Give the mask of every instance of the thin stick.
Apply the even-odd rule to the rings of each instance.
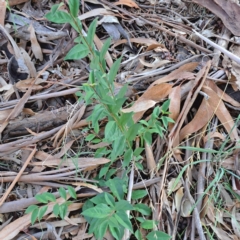
[[[22,167],[20,171],[16,177],[2,197],[0,201],[0,207],[3,204],[13,188],[21,176],[28,165],[30,161],[33,157],[35,154],[37,150],[35,145],[34,149],[33,150]]]
[[[195,34],[207,43],[209,44],[223,53],[231,59],[239,64],[240,64],[240,58],[236,55],[235,55],[222,47],[215,43],[210,40],[199,33],[197,31],[193,30]]]
[[[127,196],[127,200],[130,204],[131,202],[132,193],[133,187],[134,171],[134,162],[132,165],[129,181],[128,192]],[[125,229],[124,236],[123,235],[123,240],[125,240],[129,239],[130,235],[129,229]],[[126,213],[129,218],[130,213],[129,209]]]

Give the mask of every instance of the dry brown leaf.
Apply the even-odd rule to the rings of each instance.
[[[152,149],[152,145],[151,147],[148,143],[145,142],[145,148],[146,158],[148,170],[150,171],[151,178],[153,178],[155,169],[156,169],[156,164],[153,153]]]
[[[107,163],[111,161],[110,160],[106,158],[78,158],[62,159],[50,158],[52,159],[46,159],[41,161],[43,162],[35,162],[30,165],[37,166],[59,166],[74,167],[78,166],[79,168],[83,168],[91,166],[94,166]],[[39,158],[38,154],[37,157]]]
[[[191,202],[188,198],[184,198],[186,199],[183,199],[182,203],[181,214],[182,217],[189,217],[191,216],[191,212],[193,208],[193,206]]]
[[[20,53],[22,58],[23,58],[26,65],[30,73],[30,75],[32,78],[36,78],[37,74],[36,68],[35,67],[29,55],[24,49],[20,47],[19,50],[20,48]]]
[[[178,189],[175,195],[175,203],[177,211],[178,214],[180,212],[181,204],[182,199],[184,195],[183,190],[184,188],[182,187]]]
[[[194,74],[190,72],[192,71],[197,67],[199,63],[197,62],[191,62],[189,63],[188,63],[175,70],[166,76],[159,79],[153,82],[150,86],[152,86],[163,83],[172,81],[176,79],[186,79],[193,78],[194,76]]]
[[[58,158],[60,158],[67,153],[67,151],[71,148],[72,144],[76,141],[75,140],[71,140],[73,141],[70,141],[64,144],[61,148],[60,152],[54,155],[53,157]]]
[[[172,88],[172,90],[169,95],[170,102],[169,109],[169,113],[170,111],[169,117],[176,121],[178,117],[180,112],[181,96],[181,87],[179,86],[175,86],[177,87]],[[169,130],[173,129],[174,123],[169,123]]]
[[[205,83],[206,87],[207,86],[217,93],[219,97],[223,100],[236,107],[240,107],[240,103],[235,100],[227,94],[222,90],[212,81],[207,80]]]
[[[18,87],[16,88],[22,91],[22,92],[26,92],[32,84],[32,90],[40,90],[44,88],[40,85],[34,84],[32,83],[36,81],[35,80],[34,78],[30,78],[32,79],[21,80],[17,82],[15,86]]]
[[[211,226],[211,227],[214,232],[218,238],[218,239],[223,240],[232,240],[232,239],[228,233],[221,228],[215,226],[215,223],[209,225]]]
[[[96,186],[92,184],[81,182],[72,182],[71,184],[75,186],[77,186],[81,187],[82,186],[90,188],[100,193],[101,193],[104,191],[100,188],[99,188]]]
[[[38,42],[36,37],[34,28],[32,24],[31,23],[28,29],[28,30],[30,33],[30,39],[31,43],[32,51],[36,59],[40,59],[38,60],[43,61],[43,56],[41,48]]]
[[[116,5],[125,5],[130,7],[139,8],[139,7],[136,2],[135,2],[132,0],[118,0],[120,1],[113,3]]]
[[[78,17],[80,21],[81,20],[84,20],[91,17],[96,17],[98,15],[113,15],[113,12],[109,11],[104,8],[99,8],[89,11],[88,12],[83,14]]]
[[[141,63],[142,64],[147,67],[154,69],[158,68],[165,65],[166,64],[170,63],[170,61],[168,60],[163,60],[158,57],[156,57],[154,61],[151,63],[149,63],[145,61],[144,60],[143,58],[139,58],[139,60]]]
[[[145,111],[154,106],[155,106],[156,103],[165,98],[166,98],[171,91],[172,87],[172,85],[165,83],[157,85],[156,86],[148,88],[140,98],[134,103],[132,107],[126,109],[122,109],[122,112],[133,112],[135,113],[133,117],[134,122],[136,122],[140,120],[143,115]]]
[[[144,99],[141,101],[137,101],[132,105],[134,106],[124,109],[120,110],[124,113],[137,112],[140,112],[145,111],[154,106],[157,102],[152,100]]]
[[[178,178],[173,178],[168,182],[167,187],[167,189],[168,195],[172,193],[173,192],[177,191],[182,185],[182,182],[180,181],[177,181],[177,179]],[[176,180],[177,182],[177,183],[176,185]]]
[[[6,109],[8,110],[4,110],[0,111],[0,124],[4,122],[4,120],[8,117],[12,110],[13,109]]]
[[[97,144],[92,145],[94,144],[88,144],[88,147],[92,149],[97,149],[111,145],[110,144],[105,142],[101,142]]]
[[[204,98],[202,101],[202,102],[193,119],[185,126],[181,129],[179,139],[180,142],[186,137],[191,134],[196,132],[202,128],[209,122],[213,115],[213,111],[211,107],[209,105],[206,99]]]
[[[4,0],[0,0],[0,25],[4,26],[5,18],[6,10],[7,2]]]
[[[37,151],[35,155],[35,159],[36,158],[43,161],[47,161],[51,159],[52,160],[58,158],[55,156],[53,156],[43,151]]]
[[[156,44],[152,44],[147,47],[146,52],[149,51],[154,50],[156,52],[169,52],[169,50],[167,50],[165,46],[162,44],[158,44],[160,43]]]
[[[204,218],[205,217],[208,210],[208,204],[209,200],[208,195],[206,195],[203,200],[202,204],[202,208],[200,214],[200,219]]]
[[[172,89],[172,85],[171,84],[163,83],[161,84],[159,84],[152,87],[149,87],[144,93],[137,101],[141,101],[146,99],[153,100],[157,102],[161,100],[162,100],[168,96]]]
[[[144,45],[142,44],[149,46],[153,44],[158,44],[158,42],[157,41],[153,39],[143,38],[130,38],[129,40],[131,41],[129,42],[141,44]],[[125,39],[121,39],[121,40],[116,41],[112,47],[114,48],[121,44],[126,43],[129,41]]]
[[[240,36],[240,24],[239,26],[240,18],[240,6],[236,2],[229,0],[218,0],[210,1],[194,0],[192,1],[208,9],[221,19],[226,27],[236,36]]]
[[[210,88],[206,86],[203,86],[202,90],[209,96],[208,103],[208,104],[216,115],[230,136],[231,140],[239,140],[239,138],[236,127],[234,124],[233,118],[232,117],[229,112],[225,106],[225,105],[219,96]]]
[[[196,98],[203,85],[211,65],[211,64],[210,60],[198,73],[190,91],[189,92],[181,112],[179,115],[178,119],[176,120],[175,124],[170,133],[169,136],[170,141],[169,142],[169,146],[174,149],[175,147],[179,145],[179,133],[184,121]],[[174,152],[174,156],[180,161],[181,161],[181,157],[179,153]],[[192,68],[195,66],[193,65],[189,65],[186,67]]]

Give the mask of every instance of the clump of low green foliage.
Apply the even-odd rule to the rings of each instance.
[[[125,229],[128,229],[138,239],[143,239],[139,229],[134,232],[132,222],[136,225],[149,231],[146,239],[169,239],[170,236],[160,231],[153,231],[157,225],[157,221],[149,220],[146,218],[151,215],[151,209],[144,204],[140,203],[133,205],[124,199],[127,191],[128,174],[133,163],[140,170],[144,170],[140,162],[141,154],[145,142],[152,144],[152,134],[159,134],[161,138],[167,127],[168,123],[173,121],[168,116],[169,101],[164,102],[162,107],[155,107],[148,121],[142,120],[137,123],[133,122],[133,113],[123,113],[121,110],[127,99],[125,96],[128,88],[127,84],[121,88],[117,94],[115,90],[114,82],[120,66],[121,58],[117,59],[108,71],[105,56],[111,44],[111,39],[106,40],[101,50],[96,50],[94,43],[94,37],[97,25],[97,18],[90,24],[86,37],[82,32],[82,22],[78,19],[79,5],[79,0],[69,0],[68,4],[69,12],[61,11],[62,3],[53,5],[51,11],[45,16],[49,21],[60,24],[69,23],[77,32],[79,36],[74,40],[76,44],[66,55],[65,60],[69,60],[80,59],[88,57],[90,61],[90,70],[88,82],[81,87],[78,95],[80,100],[84,101],[86,105],[94,104],[94,108],[88,120],[91,124],[90,128],[91,132],[86,138],[86,141],[93,143],[105,142],[110,146],[98,149],[95,154],[96,157],[104,156],[111,159],[111,163],[107,164],[101,168],[98,179],[102,186],[109,187],[112,193],[101,193],[87,201],[84,205],[82,214],[90,225],[88,232],[94,234],[97,239],[102,239],[108,228],[115,239],[122,239]],[[124,174],[122,178],[112,178],[115,172],[110,169],[111,164],[120,159],[122,160],[122,166]],[[37,219],[41,219],[46,208],[34,206],[30,206],[27,212],[33,212],[32,223]],[[54,214],[64,219],[68,202],[67,200],[63,207],[57,205]],[[147,190],[137,190],[132,192],[132,200],[135,201],[142,198],[147,195]],[[104,139],[99,137],[100,126],[99,121],[105,119],[107,123],[104,132]],[[132,221],[133,215],[127,216],[126,211],[133,213],[137,211],[139,216]],[[140,147],[135,148],[134,142],[136,138],[140,138]],[[45,193],[44,197],[51,202],[56,199],[48,197]],[[42,201],[43,197],[37,195],[36,198],[43,203],[47,203]]]

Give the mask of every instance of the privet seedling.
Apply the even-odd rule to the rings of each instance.
[[[107,40],[100,51],[96,50],[94,43],[94,39],[97,23],[97,18],[90,24],[86,37],[82,32],[82,23],[78,18],[79,4],[79,0],[69,0],[68,3],[69,12],[62,11],[63,3],[53,5],[51,11],[45,16],[49,21],[60,24],[69,23],[77,31],[79,35],[75,40],[76,45],[71,49],[65,57],[65,60],[69,60],[80,59],[88,57],[90,61],[90,70],[88,82],[82,86],[77,94],[80,100],[84,100],[86,105],[94,104],[94,108],[88,120],[91,124],[91,133],[87,136],[86,141],[93,143],[103,142],[108,144],[108,147],[103,147],[97,150],[95,155],[96,157],[105,156],[111,159],[111,163],[104,166],[100,171],[98,178],[104,185],[109,187],[112,193],[102,193],[89,200],[84,204],[82,213],[90,225],[89,232],[94,233],[97,239],[102,239],[108,228],[115,239],[121,239],[126,228],[138,239],[142,239],[140,231],[134,232],[130,216],[129,218],[125,211],[137,211],[141,214],[135,219],[142,228],[147,230],[155,228],[157,222],[152,220],[147,220],[145,217],[151,215],[151,209],[144,204],[135,204],[133,207],[128,201],[124,200],[126,193],[126,183],[128,179],[127,174],[130,170],[130,166],[133,160],[135,166],[142,170],[142,165],[137,161],[141,158],[141,154],[145,142],[152,144],[152,134],[158,134],[162,137],[167,128],[169,122],[174,122],[168,115],[169,101],[166,101],[161,108],[159,106],[155,107],[149,121],[142,120],[137,123],[133,122],[133,113],[123,113],[121,110],[126,100],[127,85],[123,86],[117,94],[115,90],[115,79],[121,63],[121,58],[116,60],[108,72],[105,56],[111,43],[110,39]],[[110,179],[115,172],[111,172],[110,165],[118,159],[123,159],[123,167],[126,173],[122,179],[116,178]],[[46,207],[31,206],[26,210],[33,213],[32,222],[34,222],[38,217],[39,221],[46,211]],[[149,240],[156,239],[169,239],[171,236],[159,231],[152,231],[146,236]],[[67,201],[62,210],[60,206],[55,207],[54,214],[61,217],[65,216],[67,205]],[[132,197],[135,200],[140,199],[147,194],[146,190],[138,190],[133,192]],[[100,126],[98,122],[103,119],[107,119],[103,139],[99,137]],[[49,201],[54,201],[52,194],[50,200],[45,193],[44,197],[38,198],[43,204],[43,198]],[[134,148],[134,141],[139,137],[141,146],[138,148]],[[104,178],[108,173],[108,179]]]

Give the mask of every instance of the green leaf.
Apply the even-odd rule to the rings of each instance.
[[[134,151],[133,155],[136,157],[137,157],[141,154],[144,149],[145,148],[136,148]]]
[[[147,216],[151,215],[152,210],[151,209],[151,208],[144,204],[140,203],[139,204],[135,204],[134,206],[134,210],[139,212],[144,215],[148,215]]]
[[[132,193],[132,199],[135,200],[140,199],[144,197],[148,194],[146,190],[134,190]]]
[[[25,211],[26,214],[33,212],[35,209],[38,209],[38,206],[36,205],[30,205]]]
[[[168,109],[170,104],[170,100],[168,100],[164,102],[161,108],[162,112],[165,113],[166,113]]]
[[[133,141],[136,137],[138,134],[139,130],[141,127],[141,125],[139,124],[135,124],[131,126],[128,130],[126,134],[126,138],[130,141]]]
[[[141,227],[145,229],[152,229],[156,226],[157,222],[158,221],[150,220],[145,220],[145,221],[141,223]]]
[[[119,223],[118,222],[114,216],[113,214],[109,219],[108,217],[109,226],[110,226],[118,228],[119,227]]]
[[[111,39],[109,37],[104,43],[100,52],[100,59],[104,59],[105,56],[109,48],[111,43]]]
[[[133,210],[133,207],[128,201],[124,200],[120,200],[120,201],[115,203],[115,210],[118,211],[123,210],[121,211]]]
[[[123,180],[117,177],[113,178],[115,179],[109,179],[106,183],[106,184],[110,189],[113,194],[118,200],[119,201],[123,199],[124,195],[124,193],[123,188],[125,184]]]
[[[149,132],[145,132],[143,136],[144,140],[148,143],[147,144],[151,145],[152,143],[152,134]]]
[[[82,212],[82,215],[87,216],[93,218],[104,218],[110,215],[112,211],[112,209],[108,206],[105,204],[98,204],[98,205],[90,209],[88,209]]]
[[[88,209],[90,209],[94,207],[94,204],[89,200],[87,200],[84,204],[82,208],[82,210],[83,212]],[[90,222],[94,220],[90,217],[86,216],[84,216],[88,223],[90,223]]]
[[[31,223],[34,224],[37,219],[38,215],[39,208],[38,210],[38,208],[34,210],[33,211],[31,215]]]
[[[68,3],[70,11],[70,13],[71,13],[73,17],[77,17],[78,16],[79,8],[79,0],[69,0]]]
[[[116,60],[113,64],[109,72],[108,77],[109,83],[115,82],[114,81],[116,76],[119,69],[122,58],[120,58]]]
[[[160,112],[160,108],[158,106],[156,107],[155,107],[152,114],[154,117],[155,118],[157,118],[159,116]]]
[[[103,219],[101,218],[99,219],[95,218],[91,218],[87,219],[87,217],[85,217],[87,221],[90,225],[89,230],[88,228],[88,233],[94,233],[94,230],[95,232],[98,228],[98,227],[101,223]]]
[[[149,123],[145,120],[140,120],[139,122],[145,126],[148,127],[149,125]]]
[[[99,194],[89,200],[96,205],[101,204],[107,204],[106,199],[105,201],[104,194],[106,193],[101,193]]]
[[[105,234],[107,230],[108,226],[108,218],[104,218],[106,219],[102,219],[101,224],[99,224],[95,231],[94,230],[95,235],[97,238],[98,239],[103,239],[103,237]]]
[[[132,225],[127,215],[124,211],[117,211],[114,216],[115,216],[115,217],[120,224],[124,227],[128,229],[132,232],[133,232]]]
[[[97,19],[95,17],[94,21],[92,21],[89,27],[88,31],[87,38],[86,38],[88,43],[91,44],[93,43],[94,37],[96,30],[97,23]]]
[[[58,217],[60,209],[59,211],[59,207],[60,208],[58,203],[56,204],[55,204],[53,208],[53,212],[56,217]]]
[[[82,33],[82,25],[81,21],[77,18],[74,18],[76,19],[73,19],[70,21],[70,25],[80,34]],[[77,39],[74,40],[75,43],[75,41],[80,43],[81,42],[83,41],[81,41],[79,42],[79,39],[83,40],[82,39],[82,36],[78,36],[80,37],[77,37]]]
[[[48,199],[46,194],[44,193],[40,194],[37,194],[35,197],[36,200],[42,203],[48,203]]]
[[[100,179],[101,178],[105,175],[106,175],[107,171],[109,170],[110,164],[111,163],[104,165],[106,166],[101,167],[99,174]]]
[[[129,113],[122,113],[121,117],[120,115],[120,119],[119,121],[122,126],[127,125],[128,127],[132,127],[130,126],[134,125],[133,118],[132,120],[133,112]]]
[[[160,124],[157,123],[155,127],[156,127],[156,131],[160,136],[161,138],[163,135],[164,127],[163,129],[160,125]]]
[[[38,217],[39,221],[42,219],[48,208],[47,204],[46,206],[43,206],[39,208]]]
[[[153,231],[151,232],[145,237],[149,240],[160,240],[158,239],[165,240],[170,240],[171,238],[172,237],[167,234],[163,232],[159,231]]]
[[[132,149],[128,149],[124,154],[123,167],[125,167],[129,166],[130,162],[131,161],[133,156],[133,152]]]
[[[117,125],[115,121],[109,121],[105,127],[105,137],[106,141],[111,142],[119,138],[122,134]]]
[[[67,54],[64,59],[65,60],[76,60],[81,59],[87,56],[89,52],[89,49],[85,46],[82,44],[78,44],[74,46]]]
[[[60,205],[59,208],[59,214],[62,219],[64,219],[65,215],[66,217],[67,212],[67,208],[68,208],[67,204],[64,203]]]
[[[88,80],[90,84],[94,84],[95,82],[95,78],[94,71],[90,71],[89,75],[89,79]]]
[[[107,204],[109,205],[113,208],[115,204],[114,197],[110,194],[105,192],[104,194],[104,198],[105,198]]]
[[[138,162],[135,162],[136,167],[140,170],[143,171],[143,169],[144,169],[142,164]],[[137,160],[138,160],[138,159],[137,158]]]
[[[45,199],[51,202],[55,202],[56,200],[56,196],[55,198],[54,194],[48,192],[44,192],[46,193],[43,193]]]
[[[134,234],[137,239],[138,240],[142,240],[143,238],[141,233],[140,230],[136,230]]]
[[[165,128],[166,130],[168,126],[168,118],[166,116],[162,116],[161,119]]]
[[[124,152],[126,145],[125,137],[122,135],[115,139],[113,143],[112,144],[112,150],[111,157],[112,155],[111,159],[116,160],[118,156],[122,155]],[[121,132],[120,133],[121,135]]]
[[[117,95],[116,94],[117,99],[121,99],[124,98],[125,100],[125,95],[127,91],[128,87],[128,85],[126,84],[122,87],[121,88]]]
[[[86,138],[85,136],[85,141],[90,141],[90,142],[97,136],[94,134],[89,134]]]
[[[58,10],[58,9],[60,5],[58,4],[56,5],[54,5],[49,13],[48,12],[45,16],[47,19],[48,20],[55,23],[62,24],[71,22],[72,18],[71,17],[68,13],[61,11]]]
[[[114,227],[110,225],[109,228],[110,231],[114,238],[114,239],[119,240],[121,240],[123,238],[124,232],[124,228],[122,227],[118,224],[118,226],[116,227]]]
[[[68,186],[68,190],[69,194],[72,198],[77,199],[77,195],[74,188],[70,186]]]
[[[62,187],[59,188],[59,193],[61,197],[65,200],[67,199],[67,197],[66,190]]]

